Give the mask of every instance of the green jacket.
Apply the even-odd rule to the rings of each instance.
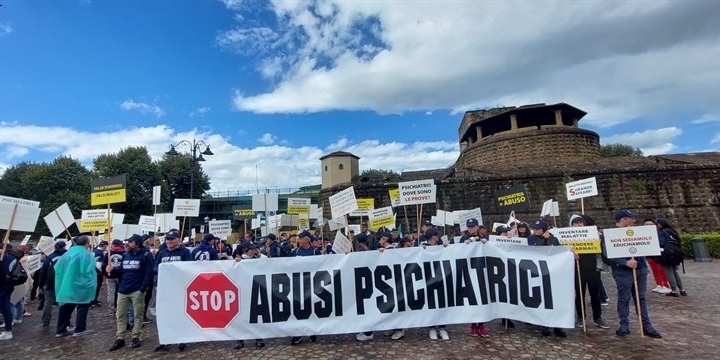
[[[79,245],[74,245],[58,260],[54,267],[55,275],[55,285],[56,301],[60,304],[70,303],[75,304],[89,304],[95,297],[95,291],[97,283],[97,275],[94,255],[84,247]]]

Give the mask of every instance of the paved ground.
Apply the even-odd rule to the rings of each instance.
[[[608,273],[602,276],[611,298],[611,305],[603,307],[605,320],[613,326],[610,330],[603,330],[591,327],[586,334],[578,329],[568,331],[568,338],[544,337],[533,327],[521,324],[513,331],[506,333],[497,320],[488,326],[491,338],[474,338],[469,336],[469,325],[448,326],[451,341],[430,341],[424,329],[410,329],[405,339],[393,341],[376,333],[374,341],[361,343],[354,340],[354,335],[321,336],[319,342],[290,346],[288,338],[269,339],[265,349],[254,349],[252,342],[247,342],[245,350],[234,350],[232,342],[203,343],[191,344],[185,352],[178,352],[176,348],[167,352],[157,353],[152,351],[158,341],[155,325],[147,325],[142,346],[138,349],[125,348],[112,353],[106,352],[114,340],[114,319],[108,316],[105,306],[91,309],[88,324],[98,333],[82,338],[70,337],[55,339],[53,328],[41,328],[36,303],[30,306],[31,316],[15,327],[13,340],[0,342],[1,359],[71,359],[76,360],[106,358],[111,359],[146,359],[155,358],[178,359],[335,359],[349,360],[362,359],[467,359],[471,358],[494,359],[524,358],[531,359],[720,359],[720,288],[720,261],[708,263],[695,263],[691,260],[686,263],[687,274],[682,275],[689,297],[675,298],[649,292],[650,315],[655,326],[663,335],[663,340],[641,339],[635,318],[631,319],[631,335],[622,339],[616,336],[617,315],[614,302],[614,283]],[[55,309],[53,321],[58,317]]]

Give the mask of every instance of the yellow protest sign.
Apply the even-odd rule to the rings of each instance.
[[[107,204],[117,203],[126,201],[126,175],[116,176],[116,177],[91,180],[91,205],[93,206]]]
[[[602,252],[599,234],[596,226],[588,226],[584,227],[578,227],[556,228],[549,230],[558,240],[561,245],[568,246],[573,246],[576,253],[579,254],[597,254]]]
[[[400,192],[399,188],[389,189],[389,195],[391,202],[391,206],[393,207],[401,205],[400,202]]]
[[[307,198],[288,198],[288,202],[287,213],[290,214],[310,214],[311,206],[311,199]]]

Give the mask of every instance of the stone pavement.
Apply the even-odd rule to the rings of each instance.
[[[519,324],[515,330],[505,332],[498,319],[487,325],[490,338],[469,337],[469,325],[450,325],[448,329],[451,339],[430,341],[425,329],[409,329],[405,338],[395,342],[377,332],[373,341],[361,343],[354,340],[354,334],[321,336],[317,343],[304,342],[297,346],[289,346],[289,338],[268,339],[266,348],[256,350],[252,341],[246,341],[246,348],[234,351],[232,342],[223,342],[190,344],[186,351],[179,352],[174,348],[166,352],[156,353],[152,350],[157,344],[157,331],[154,324],[146,325],[142,347],[135,349],[127,347],[111,353],[107,351],[114,341],[115,323],[113,317],[108,316],[104,303],[101,308],[91,308],[87,327],[96,330],[95,334],[80,338],[67,337],[58,339],[54,338],[54,327],[42,328],[36,304],[31,304],[29,310],[34,316],[24,318],[24,323],[14,327],[14,340],[0,342],[1,359],[68,359],[77,360],[105,358],[110,359],[234,359],[238,358],[261,359],[340,359],[344,360],[377,359],[508,359],[512,358],[543,359],[720,359],[720,273],[720,261],[698,264],[689,259],[686,263],[687,274],[681,274],[688,296],[677,298],[651,292],[654,282],[650,275],[648,294],[651,318],[655,326],[663,334],[663,339],[640,338],[636,317],[631,317],[631,335],[621,339],[614,334],[617,324],[614,282],[609,274],[603,274],[603,280],[611,298],[610,305],[603,307],[605,321],[613,327],[605,331],[590,325],[586,334],[580,329],[568,330],[568,338],[543,337],[535,326]],[[57,317],[56,309],[53,315],[53,327]]]

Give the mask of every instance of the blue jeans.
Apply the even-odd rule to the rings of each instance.
[[[24,301],[25,303],[25,298],[23,297],[17,302],[19,303],[14,304],[13,308],[14,320],[22,320],[25,310]]]
[[[633,272],[630,270],[619,269],[613,268],[612,274],[617,286],[618,292],[617,307],[618,315],[620,322],[620,328],[629,329],[629,308],[631,297],[637,314],[636,296],[633,278]],[[642,316],[642,325],[645,330],[653,329],[649,316],[645,297],[647,281],[647,267],[637,270],[637,283],[640,302],[640,309]]]
[[[606,302],[608,298],[602,279],[600,279],[599,284],[599,296],[601,301]]]
[[[4,321],[5,331],[12,332],[13,313],[12,309],[13,307],[10,301],[10,297],[12,292],[12,288],[6,290],[0,290],[0,314],[2,314]]]

